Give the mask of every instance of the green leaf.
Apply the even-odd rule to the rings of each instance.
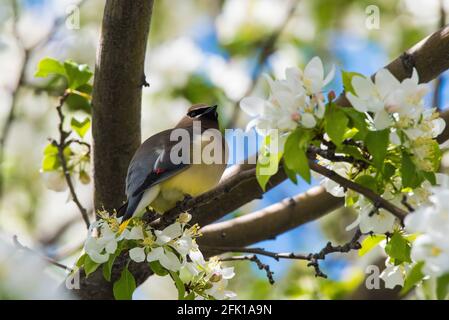
[[[276,153],[272,153],[270,149],[271,138],[270,135],[267,135],[262,146],[258,156],[256,167],[256,178],[259,184],[264,191],[266,190],[266,185],[271,177],[278,172],[279,162],[282,156],[282,152]]]
[[[355,146],[351,145],[341,145],[336,149],[338,153],[343,153],[351,156],[355,159],[360,160],[364,160],[362,161],[368,162],[363,156],[359,149]]]
[[[111,254],[107,262],[104,264],[102,269],[103,273],[103,277],[109,282],[111,281],[112,268],[116,259],[119,255],[121,253],[121,249],[119,249],[113,254]]]
[[[59,169],[61,165],[59,156],[59,152],[57,147],[51,143],[45,147],[44,151],[44,155],[42,163],[42,170],[45,171],[53,171]],[[64,156],[66,159],[72,155],[72,151],[68,145],[64,150]]]
[[[298,182],[297,175],[294,171],[290,169],[285,165],[283,167],[286,174],[289,179],[295,184],[299,183]]]
[[[85,252],[84,254],[80,256],[75,264],[78,267],[80,267],[84,265],[85,261],[85,259],[87,255]]]
[[[178,299],[180,300],[184,300],[185,292],[185,287],[183,282],[179,276],[178,273],[170,271],[170,274],[175,283],[175,285],[178,290]]]
[[[284,151],[284,162],[287,167],[294,172],[300,175],[306,182],[311,183],[311,176],[310,169],[307,156],[306,155],[306,151],[310,137],[310,133],[307,131],[301,129],[297,129],[289,135],[285,144]]]
[[[47,58],[42,59],[38,64],[37,69],[34,76],[37,77],[47,77],[52,74],[61,76],[66,77],[67,75],[63,64],[57,60],[52,58],[47,57]]]
[[[47,155],[45,156],[44,156],[42,164],[42,170],[45,171],[52,171],[57,170],[60,166],[61,165],[60,162],[58,155]]]
[[[368,236],[363,240],[361,244],[361,248],[358,252],[359,256],[363,256],[377,246],[380,242],[386,238],[385,235],[372,235]]]
[[[436,178],[436,176],[434,172],[424,172],[423,170],[422,175],[426,180],[428,180],[434,187],[437,183]]]
[[[90,96],[92,93],[92,85],[88,84],[84,84],[76,89],[77,92],[76,92],[73,92],[69,94],[65,101],[67,106],[70,111],[82,111],[88,114],[91,114],[92,110],[91,104],[89,99],[86,98],[86,95]],[[82,93],[84,94],[78,94],[77,91],[78,92]]]
[[[81,122],[76,119],[77,118],[72,118],[71,121],[71,127],[82,139],[89,129],[91,125],[91,122],[88,116],[82,121]]]
[[[357,128],[358,132],[353,138],[356,140],[364,140],[366,136],[369,131],[367,126],[366,115],[352,108],[341,108],[342,111],[346,113],[350,120],[349,123],[349,127]]]
[[[166,276],[169,272],[161,265],[159,261],[156,260],[149,263],[149,265],[154,274],[158,275],[159,276]]]
[[[365,143],[370,153],[373,157],[373,161],[375,166],[380,170],[382,170],[384,160],[386,156],[389,143],[389,131],[390,130],[386,129],[381,131],[369,131],[365,138]]]
[[[449,273],[447,273],[437,278],[437,286],[436,291],[437,299],[439,300],[443,300],[446,298],[449,291]]]
[[[408,292],[417,284],[423,279],[425,275],[422,273],[422,269],[424,265],[424,262],[418,262],[418,263],[413,266],[413,267],[408,273],[405,280],[404,285],[401,291],[401,295],[405,295]]]
[[[347,93],[351,92],[349,93],[355,94],[354,88],[353,88],[352,84],[352,80],[354,77],[355,76],[359,76],[365,78],[362,74],[355,72],[348,72],[343,70],[341,71],[342,75],[342,80],[344,89]]]
[[[337,146],[340,145],[343,140],[345,134],[347,130],[348,121],[349,121],[344,111],[343,111],[338,107],[335,104],[331,103],[326,110],[325,117],[325,130],[328,135],[331,139]]]
[[[87,254],[86,257],[84,259],[84,270],[87,278],[91,273],[95,272],[100,265],[101,264],[94,262]]]
[[[193,291],[191,292],[183,298],[185,299],[183,300],[194,300],[195,298],[195,294]]]
[[[88,66],[84,64],[80,65],[72,61],[67,60],[69,61],[65,61],[64,66],[67,76],[68,84],[70,89],[76,89],[79,87],[85,85],[89,81],[93,74],[90,70]]]
[[[136,288],[136,283],[134,277],[130,271],[129,271],[127,266],[122,270],[120,278],[115,282],[113,286],[113,290],[114,296],[116,300],[130,300],[132,299],[132,295]]]
[[[389,241],[385,247],[385,251],[390,257],[394,259],[395,264],[398,265],[404,262],[412,262],[410,257],[411,249],[410,243],[397,231],[395,231]]]
[[[375,178],[369,175],[360,175],[362,176],[358,176],[355,180],[355,182],[367,188],[368,188],[377,193],[378,192],[377,183]]]
[[[384,166],[383,177],[385,181],[391,180],[389,179],[394,175],[396,171],[396,167],[391,164],[392,163],[386,162]]]
[[[421,184],[422,180],[419,175],[419,172],[411,158],[406,152],[402,152],[401,168],[401,172],[402,184],[404,188],[415,188],[419,186]]]

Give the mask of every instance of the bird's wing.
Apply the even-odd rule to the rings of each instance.
[[[139,148],[136,152],[129,165],[126,181],[126,193],[128,200],[128,206],[126,212],[127,215],[132,214],[141,198],[144,191],[155,185],[188,168],[189,164],[182,163],[174,165],[170,159],[170,154],[171,148],[179,141],[170,141],[170,134],[172,129],[158,133],[147,139]]]

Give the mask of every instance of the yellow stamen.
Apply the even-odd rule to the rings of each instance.
[[[119,229],[119,234],[120,234],[125,230],[128,225],[130,221],[130,219],[129,219],[125,221],[120,224]]]

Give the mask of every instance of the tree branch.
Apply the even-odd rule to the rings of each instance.
[[[229,220],[208,225],[200,229],[203,236],[197,239],[200,246],[221,247],[244,247],[263,240],[270,239],[274,239],[277,235],[281,234],[298,226],[317,219],[341,206],[344,202],[342,198],[336,198],[329,194],[321,187],[314,187],[306,192],[280,202],[255,212],[251,213]]]

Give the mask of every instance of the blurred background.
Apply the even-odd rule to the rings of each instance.
[[[247,94],[264,95],[265,89],[262,72],[283,78],[285,67],[294,66],[303,67],[315,54],[321,57],[327,71],[334,64],[337,68],[369,75],[385,65],[415,43],[445,24],[445,11],[449,11],[449,1],[431,0],[299,0],[155,0],[145,70],[150,87],[143,90],[142,121],[143,138],[173,126],[192,103],[215,103],[221,107],[221,127],[226,128],[244,128],[248,120],[238,107],[238,101]],[[57,137],[57,116],[55,109],[59,92],[47,82],[33,77],[38,61],[47,56],[62,60],[69,59],[94,67],[104,1],[28,0],[0,0],[0,163],[1,167],[0,210],[0,241],[12,243],[13,234],[23,243],[71,266],[79,255],[85,235],[85,228],[78,211],[66,192],[55,192],[47,189],[40,174],[42,155],[48,137]],[[315,279],[313,272],[302,262],[265,260],[274,272],[276,284],[271,286],[263,273],[247,262],[234,262],[238,272],[231,285],[241,299],[319,299],[362,298],[377,294],[364,290],[365,266],[379,261],[380,250],[375,250],[360,259],[356,254],[330,255],[322,265],[329,279]],[[350,210],[340,209],[320,220],[300,227],[271,240],[255,245],[274,251],[316,252],[330,240],[338,244],[347,241],[351,234],[344,230],[356,217]],[[263,199],[252,202],[226,218],[247,213],[311,188],[303,181],[296,185],[287,181],[265,194]],[[134,294],[136,299],[171,298],[174,290],[165,279],[153,277]],[[429,85],[428,105],[443,108],[449,104],[446,73]],[[76,188],[84,206],[92,210],[92,185],[77,183]],[[49,266],[43,272],[57,283],[65,277],[65,271]],[[341,92],[342,84],[339,73],[327,89]],[[82,119],[89,112],[88,108],[67,111]],[[394,292],[382,292],[383,297],[394,297]],[[0,245],[0,260],[7,255]],[[69,19],[64,19],[69,12],[75,12]],[[448,166],[448,158],[442,164]]]

